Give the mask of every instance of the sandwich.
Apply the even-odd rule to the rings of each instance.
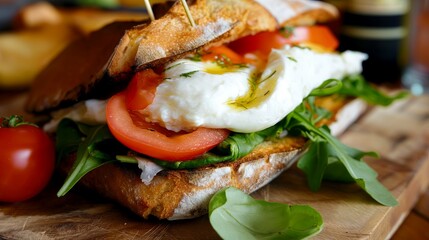
[[[376,173],[360,159],[374,153],[364,153],[341,144],[330,134],[337,134],[353,121],[366,106],[353,100],[357,95],[372,103],[388,104],[399,96],[389,97],[371,88],[360,75],[362,62],[368,57],[362,53],[347,51],[343,53],[335,52],[338,42],[326,26],[317,25],[338,18],[336,9],[327,3],[299,0],[196,0],[189,3],[189,11],[196,25],[190,25],[185,11],[179,3],[174,4],[167,12],[157,13],[157,20],[140,22],[116,22],[73,43],[58,56],[36,79],[26,105],[27,111],[40,115],[50,115],[44,128],[55,135],[60,169],[68,175],[58,195],[63,196],[78,182],[123,205],[144,218],[151,216],[172,220],[197,217],[206,213],[211,196],[225,187],[235,187],[247,193],[251,193],[264,186],[290,166],[302,155],[299,165],[309,177],[309,188],[318,189],[321,179],[326,179],[355,182],[377,201],[385,205],[394,205],[397,200],[376,180]],[[314,154],[318,149],[326,149],[325,155]]]

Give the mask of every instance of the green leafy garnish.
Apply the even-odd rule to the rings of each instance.
[[[219,235],[224,239],[301,239],[310,237],[320,232],[323,227],[323,220],[320,214],[314,209],[309,206],[303,205],[298,205],[294,206],[280,203],[268,202],[261,200],[256,200],[236,188],[229,187],[218,192],[211,198],[209,205],[209,213],[210,223]]]
[[[333,166],[338,172],[332,174],[333,171],[328,171],[330,180],[344,181],[352,179],[375,200],[380,203],[387,206],[393,206],[397,204],[396,200],[386,188],[378,181],[376,172],[369,167],[362,159],[365,156],[378,156],[372,152],[363,152],[345,145],[330,134],[329,129],[325,126],[319,128],[315,126],[314,117],[307,108],[312,105],[304,102],[286,117],[289,119],[287,129],[294,132],[299,131],[301,135],[306,136],[309,140],[309,145],[308,150],[298,162],[298,167],[306,173],[308,183],[311,189],[315,191],[319,189],[321,182],[325,175],[325,171]]]
[[[171,65],[165,69],[165,71],[169,70],[173,68],[183,64],[185,62],[181,62]]]
[[[192,61],[198,62],[202,61],[202,55],[201,53],[197,53],[193,55],[186,58]]]
[[[107,163],[115,161],[115,154],[119,153],[124,150],[123,146],[118,143],[111,134],[107,126],[108,125],[91,126],[84,124],[75,122],[69,119],[63,119],[60,123],[57,132],[57,145],[58,159],[71,152],[77,150],[76,159],[69,174],[60,190],[58,191],[57,196],[63,196],[85,175],[89,172]]]
[[[218,163],[237,160],[238,159],[245,156],[266,139],[280,135],[284,129],[284,123],[283,121],[269,128],[257,132],[249,133],[231,133],[231,135],[219,145],[218,145],[216,149],[197,158],[192,160],[179,162],[174,162],[162,161],[154,159],[150,159],[164,168],[173,169],[191,169]]]
[[[288,56],[288,59],[294,62],[298,62],[297,61],[295,58]]]
[[[194,74],[199,71],[197,70],[193,71],[192,71],[180,74],[179,76],[182,77],[189,78]]]
[[[315,89],[313,89],[309,96],[325,96],[334,94],[339,92],[343,87],[343,82],[339,80],[335,79],[329,79],[323,82],[322,85]]]
[[[371,86],[372,85],[365,80],[362,75],[354,75],[346,77],[343,81],[343,86],[337,93],[341,95],[351,96],[360,98],[370,104],[375,105],[387,106],[391,104],[396,100],[401,99],[407,96],[409,94],[406,92],[400,92],[392,96],[384,94],[375,88]]]

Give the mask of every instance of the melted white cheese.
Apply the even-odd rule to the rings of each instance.
[[[326,80],[332,78],[341,79],[347,75],[360,73],[362,62],[368,57],[362,53],[348,51],[341,54],[329,53],[317,53],[309,49],[286,46],[280,50],[273,50],[266,68],[259,79],[252,76],[257,72],[254,68],[241,68],[234,71],[229,71],[214,74],[207,70],[211,68],[213,63],[197,62],[182,59],[172,63],[166,68],[166,80],[158,86],[154,100],[143,112],[147,117],[148,121],[157,122],[169,129],[174,131],[189,130],[199,127],[216,128],[225,128],[237,132],[255,132],[274,125],[299,105],[308,94]],[[251,85],[256,86],[255,90],[251,90]]]

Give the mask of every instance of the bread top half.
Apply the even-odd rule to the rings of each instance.
[[[176,2],[162,17],[154,21],[132,22],[115,22],[72,43],[49,64],[35,79],[26,104],[26,111],[33,113],[46,113],[59,108],[70,106],[80,101],[93,98],[104,99],[125,88],[134,73],[147,68],[156,67],[207,47],[227,43],[242,37],[264,31],[272,31],[283,26],[312,25],[318,22],[326,22],[336,18],[338,13],[334,7],[325,3],[306,0],[195,0],[190,3],[189,9],[197,26],[192,27],[181,4]]]

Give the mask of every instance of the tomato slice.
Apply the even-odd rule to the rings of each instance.
[[[129,110],[138,110],[146,108],[150,104],[151,104],[155,96],[157,86],[162,82],[163,77],[155,72],[151,69],[147,69],[136,73],[132,79],[126,90],[126,105]]]
[[[257,34],[244,37],[230,43],[229,46],[231,49],[239,54],[244,55],[248,53],[259,53],[263,55],[268,55],[271,51],[271,49],[275,48],[277,49],[282,47],[289,42],[278,30],[273,32],[261,32]]]
[[[258,55],[267,56],[271,51],[272,48],[277,49],[282,47],[286,44],[302,44],[317,45],[326,50],[327,51],[334,51],[338,46],[338,41],[333,33],[325,26],[314,25],[314,26],[295,27],[289,32],[273,31],[275,32],[263,32],[253,35],[244,37],[229,44],[229,47],[234,51],[242,55],[249,53],[253,53]]]
[[[124,92],[112,96],[108,103],[106,109],[106,119],[110,130],[117,140],[129,148],[140,153],[162,160],[169,161],[183,161],[190,160],[205,153],[220,143],[228,137],[230,131],[223,129],[219,129],[199,128],[192,132],[180,133],[175,133],[164,129],[163,132],[156,129],[153,124],[146,123],[142,118],[141,121],[132,120],[137,116],[128,111],[126,105],[126,98]]]
[[[226,61],[225,64],[238,64],[243,63],[243,57],[224,45],[219,45],[221,46],[214,46],[207,50],[207,53],[202,56],[202,60],[205,61]]]
[[[314,44],[319,46],[323,48],[327,51],[333,51],[337,48],[339,43],[337,39],[328,27],[315,25],[316,26],[298,27],[294,28],[293,33],[288,40],[292,43],[303,43]]]

